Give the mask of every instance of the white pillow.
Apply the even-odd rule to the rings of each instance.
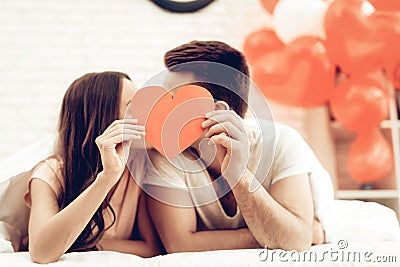
[[[395,212],[391,209],[378,203],[353,200],[335,200],[329,208],[319,212],[318,217],[322,224],[324,225],[327,242],[337,242],[341,240],[350,241],[356,240],[361,242],[362,240],[369,241],[387,240],[390,241],[400,241],[400,233],[399,222]]]
[[[31,171],[37,163],[51,155],[54,150],[54,137],[48,136],[39,141],[34,143],[26,148],[12,155],[6,159],[0,162],[0,251],[8,251],[11,242],[14,251],[18,251],[21,238],[27,237],[27,229],[29,218],[29,208],[25,205],[23,197],[27,189],[27,183],[31,175]]]

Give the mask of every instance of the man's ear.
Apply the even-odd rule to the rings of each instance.
[[[214,103],[215,107],[215,110],[229,110],[230,108],[228,104],[224,101],[218,101]]]

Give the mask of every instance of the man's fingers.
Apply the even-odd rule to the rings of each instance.
[[[232,142],[233,140],[225,134],[223,133],[221,134],[215,135],[211,137],[209,142],[213,141],[216,145],[220,145],[227,149],[227,151],[231,151],[232,149]]]
[[[205,117],[208,118],[212,117],[213,116],[223,114],[229,113],[233,113],[237,114],[234,111],[230,110],[213,110],[215,111],[211,111],[205,114]]]
[[[208,128],[215,124],[219,123],[220,122],[226,122],[226,121],[230,122],[238,128],[244,131],[244,127],[242,121],[242,119],[233,111],[229,111],[223,110],[225,111],[215,111],[211,112],[211,116],[206,117],[207,119],[202,123],[202,127],[204,128]]]
[[[217,135],[221,133],[225,133],[229,136],[236,140],[241,140],[243,137],[244,136],[242,132],[230,122],[223,122],[214,125],[210,127],[208,131],[206,132],[205,137],[210,137],[214,135]]]

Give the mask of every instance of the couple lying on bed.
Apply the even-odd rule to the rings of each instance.
[[[318,211],[334,199],[330,178],[306,143],[296,131],[288,127],[275,123],[273,128],[265,128],[274,131],[274,142],[263,138],[263,131],[248,119],[243,119],[246,112],[249,82],[233,74],[222,78],[229,83],[230,90],[214,84],[204,84],[215,100],[215,110],[207,114],[203,124],[204,134],[192,145],[171,162],[154,149],[136,149],[132,144],[145,136],[144,126],[138,124],[136,119],[124,116],[131,109],[136,109],[129,104],[136,90],[128,75],[116,72],[89,73],[73,82],[64,96],[59,119],[58,134],[55,155],[39,163],[34,169],[25,198],[26,204],[31,208],[29,224],[29,252],[34,262],[45,263],[57,261],[65,252],[95,250],[110,250],[150,257],[165,252],[198,251],[263,247],[302,250],[308,249],[312,244],[320,244],[325,241],[324,228],[318,220]],[[174,65],[194,61],[206,61],[224,64],[236,69],[243,75],[249,75],[247,63],[242,54],[226,44],[214,41],[194,41],[171,50],[165,54],[165,64],[170,71],[166,80],[178,84],[194,80],[200,76],[212,75],[207,69],[197,70],[174,69]],[[254,178],[259,166],[266,165],[269,157],[271,162],[260,182]],[[130,160],[125,160],[128,149]],[[267,154],[265,147],[272,152]]]

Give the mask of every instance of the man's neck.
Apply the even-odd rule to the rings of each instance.
[[[201,145],[201,141],[204,140],[203,142],[207,142],[209,141],[203,139],[199,139],[190,147],[192,148],[196,151],[200,158],[205,162],[206,166],[208,166],[207,169],[212,171],[212,172],[220,174],[220,173],[223,151],[222,151],[214,146],[210,146],[203,143]],[[216,153],[215,149],[217,149]]]

